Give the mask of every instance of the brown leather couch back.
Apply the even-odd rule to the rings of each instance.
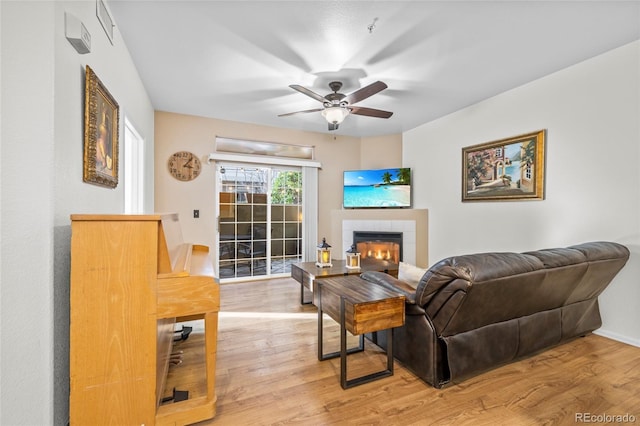
[[[422,307],[431,319],[437,334],[444,337],[453,335],[485,326],[596,298],[625,264],[629,256],[629,250],[620,244],[608,242],[593,242],[565,248],[542,250],[524,253],[486,253],[451,257],[434,264],[421,280],[416,290],[416,304]]]

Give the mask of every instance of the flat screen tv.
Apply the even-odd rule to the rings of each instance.
[[[345,171],[343,181],[343,208],[404,208],[411,207],[411,168],[389,168],[386,169]]]

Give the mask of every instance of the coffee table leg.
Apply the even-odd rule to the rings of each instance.
[[[335,358],[340,357],[342,352],[342,333],[344,330],[345,342],[344,346],[346,354],[350,354],[364,351],[364,335],[359,335],[359,343],[357,347],[346,349],[346,328],[342,325],[340,326],[341,332],[341,350],[325,354],[323,352],[323,324],[322,295],[320,285],[315,289],[318,293],[317,299],[318,303],[317,307],[318,317],[318,360],[322,361]],[[341,297],[341,305],[345,300]]]
[[[322,299],[322,293],[320,284],[317,284],[316,290],[318,293],[317,301],[318,300],[317,310],[318,316],[318,360],[322,361],[326,359],[323,354],[323,322]]]
[[[349,380],[347,378],[347,351],[345,350],[346,346],[346,335],[344,307],[344,300],[341,299],[341,355],[341,388],[346,389],[374,381],[394,374],[393,345],[393,328],[387,329],[387,348],[386,352],[387,360],[387,367],[386,369]]]
[[[390,375],[393,375],[394,370],[393,347],[393,328],[388,328],[390,329],[387,329],[387,369],[390,373]]]
[[[341,388],[346,389],[347,387],[347,355],[346,330],[345,307],[345,302],[343,296],[340,299],[340,363],[341,367],[340,372]]]
[[[301,285],[300,294],[300,303],[301,305],[312,304],[313,300],[313,293],[311,301],[304,302],[304,292],[305,288],[303,284],[301,282],[300,287]]]

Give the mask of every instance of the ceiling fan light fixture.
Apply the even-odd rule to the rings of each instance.
[[[330,107],[324,109],[321,113],[328,123],[335,124],[339,124],[343,122],[343,121],[349,113],[349,110],[346,108],[338,106]]]

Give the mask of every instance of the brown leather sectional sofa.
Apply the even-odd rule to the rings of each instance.
[[[366,272],[360,275],[363,279],[398,291],[406,296],[406,314],[405,325],[394,330],[393,354],[396,358],[423,380],[437,388],[460,381],[485,371],[527,356],[591,332],[602,325],[597,298],[628,260],[629,251],[625,246],[610,242],[591,242],[564,248],[549,249],[523,253],[484,253],[450,257],[435,264],[424,275],[415,289],[407,284],[381,272]],[[384,333],[368,336],[382,347],[386,347]]]

